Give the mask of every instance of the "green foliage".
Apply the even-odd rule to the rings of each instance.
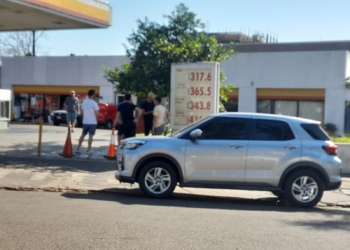
[[[228,59],[230,55],[234,53],[232,47],[226,48],[219,44],[214,36],[210,36],[205,33],[205,25],[197,18],[195,13],[191,12],[184,4],[179,4],[171,14],[163,17],[168,21],[164,24],[152,22],[147,19],[137,21],[138,26],[136,31],[132,32],[128,39],[130,46],[125,46],[126,50],[126,54],[130,59],[130,63],[114,69],[105,68],[105,78],[113,84],[115,84],[120,92],[128,92],[133,94],[145,96],[150,90],[158,95],[163,96],[167,96],[170,92],[170,84],[171,64],[175,62],[185,62],[222,61]],[[220,89],[221,99],[227,101],[227,94],[234,86],[230,84],[230,87],[222,85]],[[226,79],[221,71],[221,78],[222,82]]]
[[[338,130],[336,124],[330,123],[325,123],[324,125],[324,129],[328,132],[336,132]]]

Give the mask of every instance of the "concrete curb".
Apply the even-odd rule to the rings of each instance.
[[[147,197],[138,189],[88,189],[71,189],[68,187],[64,188],[60,188],[48,187],[43,188],[12,186],[4,186],[0,188],[0,190],[18,191],[31,192],[52,192],[69,193],[88,194],[93,193],[126,195],[130,196]],[[249,198],[231,197],[213,196],[183,193],[174,192],[173,197],[190,199],[193,200],[200,200],[213,201],[218,200],[227,202],[231,201],[236,202],[246,202],[244,203],[258,202],[268,204],[278,205],[287,207],[292,206],[288,202],[284,200],[280,200],[276,197],[277,198]],[[320,201],[315,207],[333,207],[350,208],[350,201],[340,201],[335,203],[325,202]]]
[[[77,161],[102,162],[115,162],[116,164],[116,160],[99,159],[89,158],[79,158],[77,157],[67,158],[59,156],[60,155],[55,156],[41,155],[43,156],[27,155],[17,155],[2,153],[0,153],[0,157],[1,156],[9,158],[24,158],[41,159],[49,160],[50,159],[54,160],[58,160],[73,161],[71,160]]]

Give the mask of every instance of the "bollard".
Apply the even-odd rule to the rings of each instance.
[[[38,147],[37,156],[41,156],[42,140],[42,130],[43,122],[43,118],[41,115],[39,118],[39,132]]]

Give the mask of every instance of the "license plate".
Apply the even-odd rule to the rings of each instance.
[[[56,119],[61,119],[61,116],[56,116]]]

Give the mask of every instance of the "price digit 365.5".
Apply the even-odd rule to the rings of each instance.
[[[194,95],[197,96],[210,96],[211,94],[211,87],[207,87],[205,92],[205,88],[203,87],[191,87],[189,88],[188,89],[188,94],[192,96]]]

